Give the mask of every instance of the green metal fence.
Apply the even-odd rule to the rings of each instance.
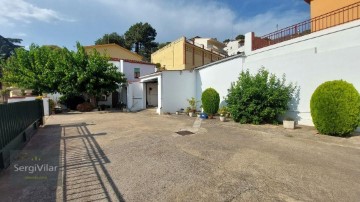
[[[15,149],[30,139],[31,135],[27,134],[30,128],[32,132],[42,122],[43,114],[43,100],[36,100],[34,101],[27,101],[14,103],[4,104],[0,104],[0,168],[2,167],[3,161],[7,159],[8,157],[9,150]]]

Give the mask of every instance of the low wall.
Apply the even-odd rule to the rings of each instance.
[[[32,101],[36,100],[36,97],[34,96],[29,96],[25,97],[12,97],[8,99],[8,103],[13,103],[27,101]],[[50,111],[49,100],[51,98],[42,98],[43,102],[44,112],[44,116],[48,116],[50,115]]]

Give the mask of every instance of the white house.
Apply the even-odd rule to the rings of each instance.
[[[118,68],[119,72],[122,72],[127,80],[127,85],[121,86],[119,86],[119,89],[115,92],[108,96],[103,96],[101,100],[99,100],[98,104],[100,105],[104,104],[112,107],[116,107],[117,104],[121,103],[128,104],[128,88],[130,84],[140,81],[139,77],[154,73],[156,71],[156,67],[154,64],[142,61],[139,61],[123,59],[112,58],[109,62],[113,64]],[[132,108],[131,103],[129,104],[131,105],[126,105],[129,107],[127,108]],[[131,97],[135,95],[130,94]]]
[[[244,46],[244,41],[242,40],[235,40],[231,41],[230,40],[227,44],[226,42],[226,48],[225,46],[224,51],[226,51],[229,57],[230,56],[231,56],[242,53],[245,51]]]

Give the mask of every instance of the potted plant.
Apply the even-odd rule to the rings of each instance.
[[[189,113],[191,109],[192,108],[188,107],[185,109],[185,114],[189,115]]]
[[[189,111],[189,116],[192,117],[193,117],[194,113],[195,114],[197,106],[198,101],[196,101],[196,100],[193,96],[191,99],[187,99],[188,102],[190,106],[188,107]]]
[[[283,127],[286,129],[295,129],[295,123],[294,119],[290,118],[291,117],[286,117],[283,121]]]
[[[226,118],[224,114],[220,114],[220,120],[221,122],[225,122],[226,120]]]
[[[220,108],[218,112],[220,115],[220,120],[221,122],[225,122],[226,121],[226,117],[228,113],[227,107],[224,106]]]

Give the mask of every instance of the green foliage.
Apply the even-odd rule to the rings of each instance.
[[[59,102],[64,105],[68,108],[72,110],[76,110],[77,105],[85,102],[85,100],[83,96],[74,94],[65,94],[59,98]]]
[[[193,96],[191,99],[187,99],[188,102],[190,107],[190,111],[195,112],[197,108],[197,103],[200,101],[196,101],[196,100]]]
[[[228,114],[229,112],[227,107],[226,106],[222,106],[219,110],[218,113],[222,116],[224,116]]]
[[[42,94],[43,92],[50,93],[58,92],[62,94],[74,95],[85,95],[89,97],[97,97],[104,94],[107,95],[117,89],[119,84],[126,82],[124,75],[117,71],[116,67],[108,62],[108,58],[95,51],[88,55],[81,45],[77,42],[77,52],[71,51],[65,48],[59,48],[48,46],[41,46],[31,45],[29,51],[22,49],[16,49],[16,54],[9,58],[4,65],[3,72],[3,77],[2,81],[10,85],[16,86],[27,89],[31,89],[38,94]]]
[[[156,30],[148,23],[144,23],[140,22],[135,24],[131,26],[127,32],[125,34],[126,41],[126,45],[129,47],[134,47],[136,53],[137,53],[145,57],[146,60],[150,60],[150,56],[153,51],[157,48],[158,44],[154,42],[155,38],[157,34]]]
[[[127,47],[125,41],[124,36],[120,36],[118,33],[114,32],[109,34],[104,34],[104,36],[100,38],[95,41],[95,45],[109,44],[114,43],[119,45],[125,48],[128,48],[129,50],[129,47]]]
[[[207,88],[202,94],[202,95],[201,99],[203,108],[205,113],[212,115],[216,114],[219,108],[220,98],[220,97],[216,90],[212,88]]]
[[[32,89],[40,94],[43,92],[52,93],[56,91],[56,87],[60,84],[61,79],[64,74],[61,74],[62,65],[60,65],[57,59],[62,57],[62,49],[53,49],[49,47],[45,46],[40,47],[33,44],[29,47],[29,51],[22,48],[15,49],[15,54],[8,59],[3,66],[3,76],[2,81],[9,85],[14,85],[18,87],[28,89]]]
[[[250,74],[249,70],[242,71],[237,82],[233,83],[228,91],[228,95],[226,101],[230,112],[233,118],[236,122],[257,124],[266,123],[277,123],[277,116],[285,113],[288,109],[288,105],[292,98],[296,88],[292,83],[286,85],[285,75],[280,79],[263,68],[262,68],[254,75]]]
[[[6,59],[11,56],[14,52],[15,49],[21,47],[19,46],[14,44],[17,43],[21,43],[22,39],[6,38],[0,35],[0,59]]]
[[[47,100],[49,101],[49,105],[50,111],[54,111],[55,107],[55,101],[51,99]]]
[[[158,50],[166,46],[172,42],[166,42],[164,43],[159,43],[157,49]]]
[[[341,136],[345,136],[349,134],[355,130],[359,124],[360,120],[360,97],[359,92],[355,89],[353,85],[345,81],[339,80],[329,81],[322,84],[316,89],[311,98],[310,105],[312,119],[315,126],[320,133],[330,135]]]
[[[232,40],[228,39],[225,39],[223,42],[224,44],[230,42]]]
[[[245,36],[241,34],[240,34],[234,39],[237,40],[244,40],[245,38]]]
[[[108,62],[108,58],[103,56],[98,52],[94,50],[88,55],[83,48],[78,42],[77,47],[77,52],[72,53],[72,65],[66,66],[64,67],[65,71],[65,76],[64,76],[66,83],[63,81],[59,87],[59,91],[63,93],[83,94],[92,97],[99,97],[102,95],[108,95],[113,92],[117,89],[119,84],[125,83],[126,81],[124,74],[120,73],[114,65]]]

